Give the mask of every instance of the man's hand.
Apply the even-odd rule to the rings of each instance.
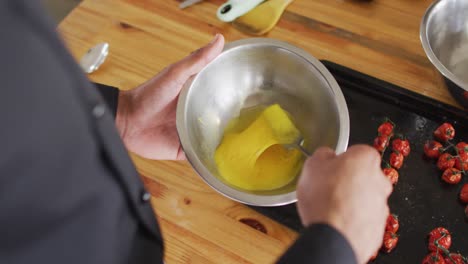
[[[127,149],[145,158],[163,160],[177,160],[184,159],[185,156],[181,148],[176,129],[176,109],[178,96],[182,87],[189,78],[197,73],[220,54],[224,46],[224,37],[218,33],[210,44],[196,51],[184,59],[170,66],[154,77],[142,85],[130,91],[120,92],[116,120],[117,127]]]
[[[361,145],[350,147],[346,153],[336,156],[333,150],[326,148],[318,149],[311,158],[306,161],[298,186],[298,208],[302,223],[306,226],[317,223],[325,223],[331,225],[343,234],[350,243],[356,254],[358,263],[366,263],[369,259],[380,247],[382,243],[386,220],[389,214],[387,201],[392,189],[391,183],[383,174],[380,168],[381,159],[377,151],[370,147]]]

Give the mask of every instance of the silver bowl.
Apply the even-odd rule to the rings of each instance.
[[[305,148],[312,153],[318,146],[328,146],[340,153],[346,150],[349,137],[349,118],[347,106],[343,95],[337,83],[324,65],[301,49],[277,40],[257,38],[237,41],[226,45],[223,53],[208,65],[184,87],[179,97],[177,109],[177,128],[182,146],[188,160],[196,171],[213,189],[232,199],[247,204],[259,206],[278,206],[296,202],[296,187],[297,179],[282,188],[270,191],[248,191],[234,187],[225,181],[219,174],[214,159],[214,153],[222,138],[224,128],[231,119],[238,116],[241,109],[258,105],[279,104],[292,115],[298,128],[302,133],[306,142]]]
[[[432,63],[444,77],[449,90],[457,101],[461,103],[464,107],[468,108],[468,0],[437,0],[427,10],[421,23],[420,31],[420,35],[423,47],[429,59]]]

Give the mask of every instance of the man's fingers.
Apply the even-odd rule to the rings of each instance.
[[[359,145],[354,145],[350,147],[346,153],[352,153],[352,155],[357,155],[361,157],[366,157],[366,159],[372,162],[376,162],[380,164],[380,156],[377,150],[374,148],[368,145],[358,144]]]
[[[336,157],[336,154],[334,150],[330,148],[326,147],[320,147],[313,153],[313,157],[316,158],[318,158],[320,160],[325,160],[330,159]]]
[[[148,87],[139,90],[143,90],[149,89],[155,91],[148,94],[151,96],[146,96],[146,100],[153,110],[154,109],[159,112],[161,107],[165,107],[167,103],[171,102],[176,98],[183,86],[188,80],[192,76],[196,74],[200,71],[210,62],[220,54],[224,46],[224,37],[218,33],[209,44],[193,53],[180,61],[172,65],[165,69],[156,76],[141,86]],[[154,105],[155,101],[161,102],[159,107]]]
[[[323,162],[324,161],[329,160],[336,157],[336,155],[335,151],[327,147],[319,147],[313,154],[313,155],[306,160],[304,166],[304,170],[309,169],[313,169],[314,166]]]
[[[179,160],[182,161],[187,160],[185,153],[182,148],[182,146],[180,146],[178,150],[177,156],[176,156],[175,160]]]
[[[198,50],[194,52],[187,57],[171,66],[169,70],[171,77],[176,82],[181,85],[185,83],[189,77],[196,74],[201,71],[204,67],[218,56],[222,52],[224,45],[224,38],[221,34],[217,34],[214,38],[209,44]]]
[[[384,193],[388,199],[389,195],[390,196],[393,191],[393,186],[391,182],[384,176],[386,175],[383,175],[385,179],[384,183],[382,184],[384,185],[383,188]]]

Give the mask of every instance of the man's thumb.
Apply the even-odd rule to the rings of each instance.
[[[177,82],[183,84],[187,79],[201,71],[204,67],[218,56],[222,52],[224,45],[224,37],[220,34],[216,34],[213,40],[208,44],[202,48],[194,52],[187,57],[171,66],[172,76],[176,76]]]

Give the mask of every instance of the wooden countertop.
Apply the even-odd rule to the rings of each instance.
[[[304,49],[317,58],[335,62],[450,104],[456,105],[443,84],[441,79],[425,55],[419,40],[419,25],[425,10],[432,0],[376,0],[372,1],[346,0],[297,0],[290,5],[275,29],[265,36],[286,41]],[[180,59],[209,41],[216,32],[221,32],[230,41],[250,37],[239,32],[230,25],[218,21],[214,13],[223,0],[209,0],[184,10],[178,10],[179,1],[171,0],[85,0],[60,24],[59,30],[74,56],[79,58],[91,47],[102,41],[110,42],[110,55],[100,70],[90,76],[92,80],[126,89],[135,87],[160,71],[166,66]],[[153,197],[152,201],[158,216],[166,242],[166,263],[272,263],[297,236],[295,232],[238,203],[232,201],[215,192],[200,179],[186,162],[162,162],[146,160],[132,155],[136,165]],[[266,229],[266,234],[254,229],[239,220],[252,219],[261,223]]]

